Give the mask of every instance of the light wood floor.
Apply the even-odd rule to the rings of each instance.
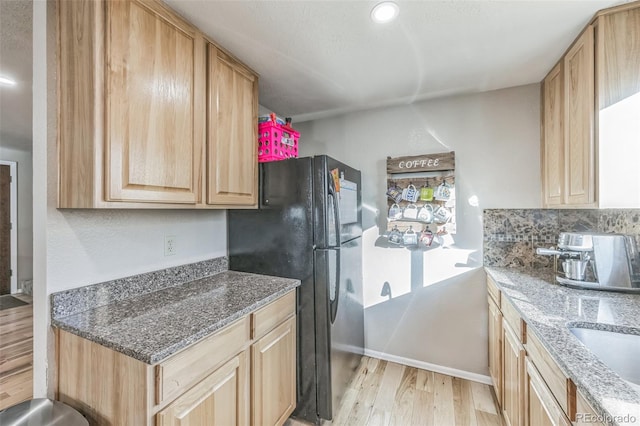
[[[502,425],[490,386],[466,380],[372,358],[365,357],[343,398],[342,403],[333,422],[326,422],[325,425],[348,426],[369,426],[380,425],[415,426]],[[287,425],[294,426],[305,424],[290,420]]]
[[[501,419],[498,415],[493,395],[489,386],[445,375],[372,358],[364,357],[358,370],[347,390],[333,422],[326,422],[325,425],[346,426],[373,426],[377,425],[416,426],[439,426],[468,425],[472,426],[501,425]],[[33,321],[32,308],[30,304],[0,311],[0,410],[32,397]],[[290,420],[285,424],[293,426],[306,424]],[[23,295],[22,299],[30,303],[31,299]]]
[[[32,398],[33,382],[32,372],[33,354],[33,321],[32,298],[28,296],[13,295],[29,303],[28,305],[21,306],[0,311],[0,410]]]

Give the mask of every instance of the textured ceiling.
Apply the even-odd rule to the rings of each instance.
[[[32,38],[32,21],[33,9],[31,0],[0,0],[0,75],[6,75],[17,81],[17,85],[12,87],[0,86],[0,144],[7,147],[30,148],[32,136],[32,65],[33,61]]]
[[[260,74],[260,103],[284,116],[292,116],[298,121],[344,112],[461,93],[483,91],[539,82],[597,10],[625,2],[609,0],[589,1],[576,0],[498,1],[479,0],[419,1],[396,0],[401,9],[398,20],[386,25],[374,24],[369,17],[370,10],[379,0],[324,1],[238,1],[164,0]]]
[[[539,82],[596,11],[626,1],[614,0],[539,0],[535,1],[479,0],[417,1],[397,0],[401,14],[392,24],[376,25],[369,20],[369,12],[378,0],[325,1],[291,0],[270,1],[166,0],[168,4],[177,10],[260,74],[260,103],[284,116],[292,116],[299,121],[351,111],[461,93],[482,91]],[[19,81],[16,87],[0,87],[0,144],[18,146],[30,145],[32,130],[32,4],[30,0],[0,0],[0,74],[7,74]]]

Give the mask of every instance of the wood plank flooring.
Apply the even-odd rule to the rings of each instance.
[[[502,425],[491,389],[488,385],[402,365],[373,358],[364,357],[356,375],[349,386],[333,421],[324,424],[339,426],[454,426],[477,426]],[[290,419],[286,425],[295,426],[306,424]]]
[[[13,295],[29,303],[28,305],[7,309],[0,311],[0,410],[32,398],[33,384],[32,370],[33,356],[33,319],[32,298],[28,296],[21,296]]]
[[[346,426],[442,426],[461,425],[478,426],[501,425],[490,386],[369,357],[364,357],[355,376],[347,389],[333,422],[326,422],[325,425]],[[32,398],[33,321],[32,304],[0,311],[0,410],[28,399]],[[286,425],[304,425],[305,423],[289,420]],[[31,302],[30,298],[21,297],[24,301]]]

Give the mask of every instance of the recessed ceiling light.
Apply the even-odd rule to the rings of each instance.
[[[0,85],[7,86],[14,86],[16,85],[16,81],[8,77],[4,76],[0,76]]]
[[[371,18],[374,22],[379,23],[385,23],[389,22],[393,20],[398,16],[399,12],[399,7],[395,2],[391,1],[385,1],[378,4],[372,9],[371,14]]]

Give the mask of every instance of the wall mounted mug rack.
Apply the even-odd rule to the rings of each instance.
[[[455,219],[455,152],[449,152],[414,156],[393,158],[387,157],[387,226],[384,234],[393,245],[414,246],[428,242],[429,247],[435,236],[446,234],[455,234],[456,230]],[[418,237],[414,245],[413,237],[399,238],[407,233],[411,235],[413,231]],[[405,240],[412,244],[405,245]]]

